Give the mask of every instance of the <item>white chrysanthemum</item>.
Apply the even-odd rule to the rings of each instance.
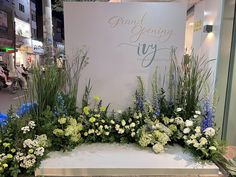
[[[190,132],[190,128],[184,128],[183,132],[184,134],[188,134]]]
[[[182,108],[177,108],[176,111],[178,112],[182,111]]]
[[[131,128],[135,127],[135,123],[133,121],[130,125]]]
[[[136,133],[134,132],[132,132],[131,135],[131,137],[134,137]]]
[[[157,153],[163,152],[164,150],[164,146],[162,144],[158,143],[156,144],[152,147],[154,152]]]
[[[186,120],[185,122],[185,126],[188,127],[194,126],[193,125],[193,121],[189,120]]]
[[[210,146],[209,149],[215,151],[216,151],[216,147],[214,146]]]
[[[213,137],[215,134],[215,129],[211,128],[213,127],[209,127],[205,129],[204,132],[206,136]]]
[[[199,111],[195,111],[195,114],[200,115],[201,115],[201,112]]]
[[[177,117],[176,116],[175,121],[177,125],[181,125],[185,123],[184,122],[182,118],[181,117]]]

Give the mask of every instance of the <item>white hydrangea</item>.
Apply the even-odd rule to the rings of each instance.
[[[186,120],[185,122],[185,126],[188,127],[194,126],[193,125],[193,121],[189,120]]]
[[[157,143],[152,147],[154,152],[157,153],[163,152],[164,150],[164,146],[162,144],[158,143]]]
[[[215,134],[215,129],[211,127],[209,127],[205,129],[204,132],[207,137],[213,137]]]
[[[190,128],[184,128],[183,132],[184,134],[188,134],[190,132]]]

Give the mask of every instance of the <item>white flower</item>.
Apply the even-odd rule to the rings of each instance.
[[[195,114],[200,115],[201,115],[201,112],[199,111],[195,111]]]
[[[108,125],[104,125],[105,130],[106,129],[109,129]]]
[[[97,134],[96,132],[97,136],[101,135],[101,132],[97,132]]]
[[[172,118],[168,120],[170,121],[168,122],[173,123],[174,121],[174,119]]]
[[[213,137],[215,134],[215,129],[211,128],[213,127],[209,127],[205,129],[204,132],[206,136]]]
[[[107,136],[111,133],[109,132],[108,132],[103,133]]]
[[[88,132],[86,132],[85,131],[84,136],[88,136]]]
[[[189,120],[186,120],[185,123],[186,127],[190,127],[193,126],[193,121]]]
[[[178,112],[182,111],[182,108],[177,108],[176,111]]]
[[[36,125],[34,121],[30,121],[28,124],[28,125],[31,129],[35,129],[34,128]]]
[[[99,127],[99,130],[102,130],[103,128],[103,126],[101,124]]]
[[[197,115],[192,116],[195,118],[196,118],[199,116]]]
[[[156,144],[152,147],[155,153],[159,153],[163,151],[164,150],[164,146],[162,144],[158,143]]]
[[[185,142],[189,145],[192,144],[192,140],[188,140]]]
[[[193,142],[193,146],[196,148],[199,148],[200,147],[200,143],[196,142],[194,144]]]
[[[194,134],[193,134],[189,137],[192,139],[196,139],[197,136]]]
[[[38,141],[36,140],[26,139],[23,143],[23,147],[26,148],[26,147],[33,148],[38,146]]]
[[[190,128],[185,128],[183,131],[184,134],[188,134],[190,132]]]
[[[44,152],[44,148],[42,147],[38,147],[37,149],[36,147],[34,154],[37,156],[43,156]]]
[[[115,124],[114,120],[111,120],[110,122],[111,124]]]
[[[130,125],[131,129],[133,127],[135,127],[135,123],[133,121]]]
[[[131,137],[134,137],[136,133],[134,132],[132,132],[131,135]]]
[[[214,146],[210,146],[209,149],[212,150],[216,151],[216,147]]]
[[[100,123],[96,122],[95,125],[98,126],[99,124]]]
[[[186,140],[187,138],[186,134],[185,136],[184,134],[183,139]]]
[[[23,134],[27,134],[25,133],[30,131],[30,127],[28,126],[24,126],[26,127],[22,127],[21,129],[23,132]]]
[[[126,125],[126,121],[124,120],[122,120],[121,123],[122,126],[125,126]]]
[[[196,134],[197,133],[201,133],[201,127],[199,126],[198,125],[195,129]]]
[[[122,110],[117,110],[117,113],[122,114]]]
[[[95,132],[94,129],[89,129],[88,132],[88,134],[91,134]]]
[[[128,129],[131,127],[128,125],[126,125],[125,128]]]
[[[115,127],[116,130],[118,131],[120,127],[120,125],[116,124]]]
[[[123,134],[124,133],[124,129],[119,129],[118,132],[119,134]]]
[[[207,139],[204,137],[203,136],[200,140],[200,145],[202,146],[206,144],[207,144]]]
[[[182,118],[180,117],[176,117],[175,120],[176,124],[179,125],[184,124],[184,122]]]
[[[140,118],[142,118],[142,113],[139,113],[138,116]]]
[[[100,121],[103,123],[105,123],[105,120],[103,119]]]

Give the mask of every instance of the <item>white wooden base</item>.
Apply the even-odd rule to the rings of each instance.
[[[189,153],[185,153],[181,147],[177,145],[167,147],[165,153],[156,154],[149,148],[142,149],[136,145],[132,144],[127,144],[123,145],[119,144],[108,144],[97,143],[93,144],[83,144],[76,148],[71,152],[52,152],[48,155],[51,157],[41,162],[41,166],[35,171],[35,176],[121,176],[154,175],[211,175],[216,176],[219,174],[219,170],[217,166],[213,164],[202,164],[195,162]]]

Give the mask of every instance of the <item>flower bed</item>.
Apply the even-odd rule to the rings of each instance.
[[[20,111],[20,116],[15,114],[11,109],[8,114],[8,118],[1,127],[0,171],[1,177],[17,176],[20,174],[32,174],[39,165],[42,159],[46,158],[48,152],[61,150],[64,151],[71,150],[82,143],[93,143],[97,142],[108,143],[135,143],[143,147],[152,147],[154,153],[163,153],[167,144],[171,145],[176,143],[182,146],[193,154],[197,159],[219,161],[222,157],[223,147],[222,142],[217,139],[217,131],[214,126],[214,108],[211,103],[211,97],[207,96],[201,97],[203,87],[209,76],[209,71],[203,67],[206,63],[193,56],[185,56],[184,61],[180,67],[173,60],[171,64],[170,76],[173,77],[169,82],[168,93],[165,92],[163,88],[158,88],[157,77],[157,72],[154,73],[152,85],[152,94],[151,98],[147,98],[141,77],[138,77],[138,86],[133,99],[133,105],[124,110],[109,110],[109,104],[104,106],[101,99],[96,95],[91,101],[90,96],[91,87],[90,83],[86,86],[82,102],[82,107],[77,109],[76,105],[78,78],[74,77],[76,82],[72,82],[71,78],[72,74],[67,74],[68,70],[59,70],[54,67],[48,67],[43,71],[36,69],[33,73],[33,82],[30,88],[28,100],[31,102],[24,111]],[[77,76],[87,63],[86,58],[87,52],[80,57],[78,70],[72,72]],[[176,69],[172,70],[175,65]],[[66,83],[66,87],[62,86]]]

